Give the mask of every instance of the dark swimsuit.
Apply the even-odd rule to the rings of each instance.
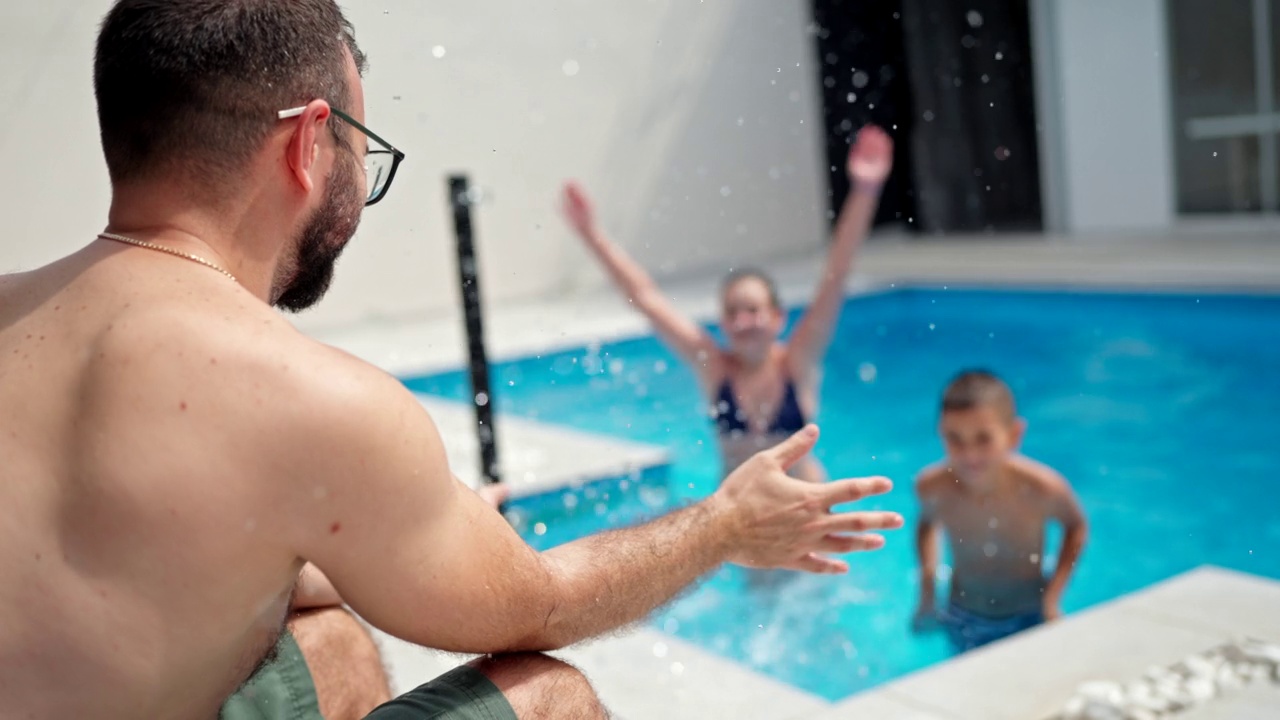
[[[721,385],[711,416],[721,435],[741,435],[748,432],[748,418],[738,405],[730,382],[727,378]],[[782,401],[767,430],[768,434],[789,434],[800,431],[807,423],[807,419],[799,405],[794,381],[787,380]]]

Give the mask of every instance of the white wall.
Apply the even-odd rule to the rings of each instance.
[[[1046,171],[1056,174],[1045,180],[1046,200],[1057,205],[1045,214],[1067,231],[1167,230],[1175,221],[1168,59],[1166,55],[1166,22],[1163,0],[1037,0],[1033,1],[1034,39],[1043,39],[1048,31],[1051,42],[1038,42],[1036,60],[1044,66],[1036,72],[1041,96],[1038,109],[1057,114],[1043,118],[1042,153],[1047,159]]]
[[[561,179],[577,176],[596,194],[608,228],[661,276],[810,249],[823,241],[826,205],[819,111],[806,0],[751,0],[696,3],[680,0],[597,3],[588,0],[447,2],[443,0],[348,0],[345,5],[372,64],[366,82],[368,125],[409,154],[389,198],[367,211],[361,231],[343,258],[330,297],[298,322],[311,328],[379,317],[454,311],[457,300],[451,221],[445,202],[444,175],[462,168],[493,195],[476,213],[484,289],[490,300],[499,302],[577,289],[602,280],[562,223],[556,209]],[[0,151],[13,165],[0,181],[10,230],[0,242],[0,270],[29,268],[71,251],[101,230],[109,197],[93,112],[91,61],[95,27],[109,0],[44,0],[38,3],[5,3],[0,10],[0,88],[13,100],[0,131]]]

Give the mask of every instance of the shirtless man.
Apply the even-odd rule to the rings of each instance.
[[[848,569],[834,554],[879,547],[884,539],[868,532],[900,525],[891,513],[831,512],[831,507],[889,489],[883,477],[816,485],[790,479],[784,471],[817,440],[813,426],[746,462],[712,498],[639,527],[601,534],[539,554],[522,541],[499,515],[450,475],[439,434],[420,404],[392,376],[302,335],[272,309],[301,310],[323,296],[339,253],[354,233],[364,204],[383,199],[397,156],[363,127],[362,56],[334,0],[118,0],[102,25],[94,66],[99,122],[113,193],[106,233],[71,255],[38,269],[0,278],[0,718],[210,718],[276,643],[298,572],[308,560],[327,576],[344,602],[374,626],[408,641],[455,652],[506,653],[553,650],[638,620],[722,562],[833,573]],[[482,704],[491,717],[600,717],[603,711],[588,683],[574,669],[539,654],[489,656],[374,711],[370,717],[466,717]]]
[[[988,372],[972,371],[960,374],[945,390],[939,428],[947,450],[947,460],[920,473],[915,489],[922,509],[917,531],[921,592],[915,626],[922,629],[938,619],[960,651],[970,649],[1059,617],[1062,594],[1084,547],[1087,533],[1086,519],[1068,483],[1052,469],[1016,454],[1026,425],[1016,417],[1013,396],[1006,384]],[[946,530],[953,565],[948,606],[939,612],[935,600],[935,575],[938,559],[938,533]],[[1044,535],[1049,521],[1061,522],[1065,533],[1055,572],[1046,581],[1044,567]]]

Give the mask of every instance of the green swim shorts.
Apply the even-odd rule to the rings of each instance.
[[[219,720],[324,720],[319,710],[315,687],[303,656],[291,634],[285,632],[278,645],[276,658],[265,666],[239,691],[224,704]],[[377,708],[366,717],[370,720],[517,720],[514,711],[496,686],[479,671],[464,665]]]

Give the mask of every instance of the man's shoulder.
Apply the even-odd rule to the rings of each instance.
[[[174,307],[143,308],[123,312],[105,327],[91,351],[90,361],[113,382],[143,379],[158,391],[181,388],[184,392],[217,400],[217,406],[227,412],[242,406],[253,410],[242,416],[245,422],[258,417],[265,423],[331,412],[341,417],[353,402],[366,397],[370,403],[401,386],[375,366],[305,335],[268,308],[247,306],[236,311]]]

